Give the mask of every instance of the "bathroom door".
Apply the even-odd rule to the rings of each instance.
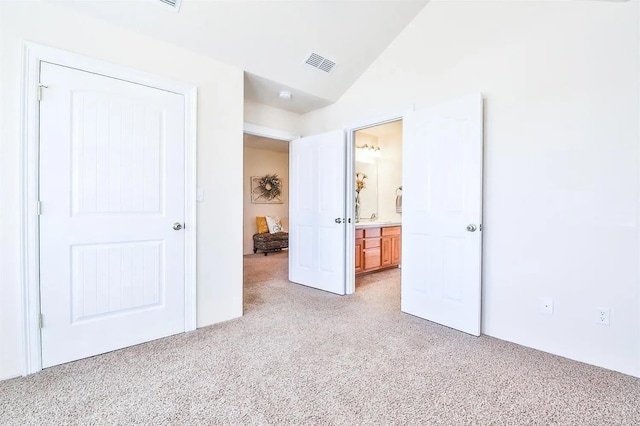
[[[346,156],[346,140],[344,131],[340,130],[302,138],[290,142],[290,206],[289,219],[290,223],[289,240],[289,281],[342,295],[345,295],[345,276],[346,192],[346,178],[345,174]]]
[[[475,335],[480,335],[481,304],[482,208],[482,162],[483,158],[482,97],[477,94],[405,116],[403,150],[403,210],[401,311]]]

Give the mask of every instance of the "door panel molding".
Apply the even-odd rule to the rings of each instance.
[[[21,242],[21,286],[23,313],[23,375],[32,374],[42,370],[40,327],[39,238],[38,202],[39,196],[39,92],[43,90],[42,96],[46,96],[46,90],[39,87],[40,63],[46,62],[122,80],[182,95],[185,100],[185,245],[185,332],[192,331],[196,328],[196,173],[197,125],[197,88],[192,85],[161,77],[67,51],[25,41],[23,48],[23,53],[21,109],[22,113],[21,144]]]

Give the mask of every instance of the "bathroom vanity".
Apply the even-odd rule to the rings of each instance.
[[[372,272],[384,269],[398,267],[401,262],[401,223],[378,223],[372,222],[368,223],[356,224],[355,237],[355,267],[356,275]]]

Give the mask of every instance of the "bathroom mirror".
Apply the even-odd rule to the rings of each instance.
[[[378,217],[378,167],[377,162],[366,162],[356,161],[355,166],[356,174],[360,173],[365,175],[364,186],[359,193],[360,209],[359,207],[360,213],[359,217],[360,221],[370,221],[374,217]],[[354,187],[357,188],[357,183]]]

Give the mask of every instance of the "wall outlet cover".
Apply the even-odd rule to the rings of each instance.
[[[606,307],[599,307],[597,308],[596,309],[596,323],[602,325],[606,325],[607,327],[610,323],[610,308]]]

